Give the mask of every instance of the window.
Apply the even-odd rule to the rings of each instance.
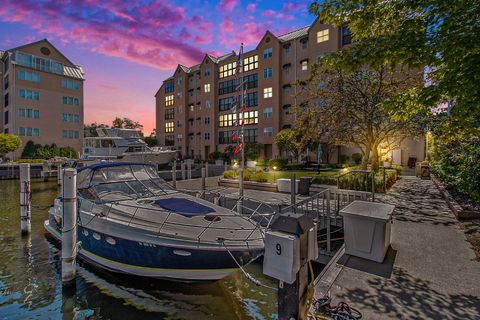
[[[219,116],[219,127],[230,127],[234,126],[237,118],[237,114],[225,114]]]
[[[219,85],[219,93],[220,95],[234,92],[236,88],[236,81],[234,80],[227,80],[229,81],[220,82]]]
[[[285,55],[289,55],[291,46],[290,44],[287,44],[283,46],[283,51]]]
[[[204,76],[210,76],[210,68],[206,68],[204,71]]]
[[[165,107],[173,106],[174,104],[174,95],[172,94],[173,95],[169,95],[165,96]]]
[[[165,120],[173,120],[175,116],[175,109],[173,108],[167,108],[169,109],[165,109]]]
[[[269,88],[264,88],[264,98],[271,98],[273,95],[273,91],[272,87],[267,87]]]
[[[352,41],[351,35],[351,31],[349,27],[347,26],[343,26],[342,29],[342,45],[347,45],[351,43]]]
[[[329,40],[329,30],[327,29],[323,30],[322,30],[318,32],[317,33],[317,43],[321,43]]]
[[[301,63],[301,70],[304,71],[308,70],[308,60],[303,60],[299,63]]]
[[[183,81],[183,77],[178,77],[177,80],[177,84],[180,85],[181,85]]]
[[[321,55],[317,55],[316,58],[316,62],[319,63],[321,62]]]
[[[4,106],[5,108],[8,107],[9,103],[9,93],[6,93],[4,96]]]
[[[205,125],[206,124],[210,124],[210,117],[205,117],[204,120]]]
[[[285,85],[284,87],[283,85],[283,90],[285,95],[287,95],[287,96],[291,94],[291,86],[289,85]]]
[[[72,114],[70,114],[62,113],[62,117],[61,118],[62,122],[66,122],[79,123],[80,121],[80,115]],[[34,110],[34,119],[35,117],[35,111],[37,111],[38,110]]]
[[[205,100],[205,105],[204,105],[206,109],[210,108],[211,106],[211,104],[209,100]]]
[[[69,79],[62,79],[61,81],[61,85],[64,89],[65,88],[73,90],[80,90],[80,82]]]
[[[242,118],[242,114],[240,114],[240,121],[243,118],[243,124],[248,125],[254,124],[258,124],[258,111],[247,111],[243,113],[243,117]]]
[[[286,75],[288,75],[290,71],[291,65],[290,63],[286,63],[288,64],[284,64],[283,67],[282,67],[285,72]]]
[[[258,75],[256,74],[252,74],[244,77],[244,82],[245,84],[247,89],[251,89],[259,87],[258,86]]]
[[[284,104],[282,108],[285,115],[289,115],[290,113],[290,109],[291,105],[290,104],[286,104],[285,106]]]
[[[272,77],[272,68],[265,68],[264,71],[264,79],[267,79]]]
[[[192,111],[194,111],[194,105],[192,104],[189,105],[189,110]]]
[[[80,106],[79,105],[79,100],[78,98],[63,96],[62,99],[62,103],[68,105]]]
[[[244,142],[257,142],[258,134],[258,129],[248,129],[244,130]]]
[[[208,83],[209,84],[205,84],[204,87],[204,92],[206,93],[210,92],[210,84]]]
[[[27,135],[24,133],[26,132],[24,127],[19,127],[19,136],[23,136]]]
[[[256,92],[252,92],[254,93],[249,93],[244,97],[245,99],[245,103],[246,107],[250,107],[257,106],[258,104],[258,93]]]
[[[233,131],[222,131],[220,132],[219,133],[219,144],[228,144],[232,142],[232,137]]]
[[[271,58],[272,56],[272,48],[268,48],[264,50],[263,53],[263,57],[264,59]]]
[[[40,92],[31,90],[25,89],[19,89],[19,97],[24,99],[33,100],[39,100],[39,93]]]
[[[8,110],[4,112],[4,124],[7,125],[9,120],[9,114]]]
[[[173,135],[166,135],[165,138],[165,145],[168,146],[173,146],[175,143],[175,136]]]
[[[174,92],[174,80],[172,79],[165,82],[165,94]]]
[[[269,137],[273,136],[273,132],[272,127],[268,127],[264,128],[264,135],[268,137]]]
[[[204,135],[204,139],[206,140],[210,140],[210,133],[209,132],[205,132]]]
[[[39,83],[40,81],[40,74],[33,72],[26,71],[22,70],[19,70],[18,74],[18,78],[21,80],[34,82]]]
[[[233,62],[219,67],[219,78],[222,78],[234,75],[236,71],[237,63],[238,62]]]
[[[4,90],[7,90],[9,86],[9,79],[8,75],[4,77]]]
[[[35,109],[28,109],[20,108],[19,111],[19,117],[24,118],[28,118],[39,119],[39,110]]]
[[[16,50],[16,56],[15,60],[18,64],[22,66],[39,70],[58,74],[63,75],[63,64],[59,62],[52,60],[42,58],[29,54],[24,53]]]
[[[219,99],[219,111],[225,111],[230,109],[233,103],[234,99],[233,97],[228,97],[230,98],[225,98]]]
[[[72,139],[78,139],[79,137],[79,131],[69,130],[64,130],[62,131],[63,135],[63,138]]]
[[[270,107],[268,108],[264,108],[263,111],[264,118],[271,118],[273,113],[273,109]]]
[[[300,41],[302,45],[302,49],[307,49],[308,47],[308,38],[305,38],[301,40]]]
[[[258,67],[258,55],[257,55],[246,58],[244,58],[243,62],[243,66],[244,72],[245,72],[259,68]]]
[[[174,122],[166,122],[165,125],[165,131],[166,133],[170,133],[174,132]]]

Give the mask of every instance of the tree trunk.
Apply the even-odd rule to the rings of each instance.
[[[379,159],[378,146],[376,145],[375,144],[372,148],[372,169],[376,172],[378,171],[379,165]]]
[[[363,149],[361,149],[363,153],[362,162],[362,170],[367,170],[368,166],[368,164],[370,157],[370,150],[369,148],[365,148],[365,150]]]

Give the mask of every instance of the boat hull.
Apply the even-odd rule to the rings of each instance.
[[[254,260],[263,253],[263,249],[239,250],[230,249],[230,253],[220,245],[216,250],[202,248],[199,244],[198,248],[191,248],[168,246],[120,238],[79,226],[78,231],[78,239],[81,243],[79,256],[88,262],[102,268],[115,272],[138,276],[183,281],[213,281],[221,279],[236,271],[239,267],[230,254],[231,253],[240,265],[244,265]],[[45,229],[56,239],[61,242],[61,234],[54,221],[45,221]]]

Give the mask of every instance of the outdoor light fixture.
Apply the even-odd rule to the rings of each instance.
[[[274,184],[276,181],[275,176],[275,172],[277,169],[277,167],[275,166],[273,166],[273,170],[274,180]]]

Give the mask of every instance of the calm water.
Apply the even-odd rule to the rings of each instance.
[[[12,181],[0,181],[0,319],[172,319],[269,319],[276,318],[276,296],[270,290],[256,287],[238,272],[220,282],[205,284],[185,284],[156,280],[149,280],[120,276],[93,268],[81,261],[77,263],[76,288],[63,291],[60,276],[60,251],[45,235],[42,222],[47,219],[47,209],[43,208],[52,204],[57,192],[56,183],[32,182],[32,205],[37,207],[32,208],[32,235],[21,237],[20,232],[19,205],[19,180]],[[263,282],[274,285],[262,276],[260,264],[253,264],[246,269]]]

